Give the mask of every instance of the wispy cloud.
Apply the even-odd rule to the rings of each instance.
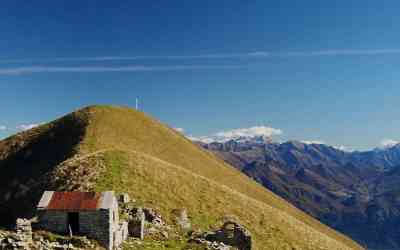
[[[10,64],[14,63],[21,64],[32,64],[27,66],[9,67],[0,68],[0,75],[13,75],[39,73],[77,73],[116,72],[135,72],[158,71],[177,71],[190,70],[213,69],[235,69],[239,68],[250,67],[250,65],[212,65],[208,64],[204,65],[189,65],[185,64],[179,65],[139,65],[117,66],[109,66],[105,65],[99,66],[91,66],[86,64],[89,62],[109,62],[114,61],[157,60],[183,60],[206,59],[210,60],[227,59],[256,59],[300,57],[335,56],[364,56],[393,55],[400,54],[400,49],[367,49],[363,50],[343,49],[333,49],[329,50],[279,52],[261,51],[263,50],[241,53],[227,53],[180,55],[165,55],[121,56],[104,56],[82,57],[65,57],[41,58],[0,59],[0,64]],[[54,63],[63,63],[82,62],[83,65],[77,66],[58,66],[38,65],[36,64]]]
[[[185,136],[192,141],[199,142],[207,143],[207,144],[209,143],[216,142],[216,140],[214,138],[206,136],[200,136],[198,137],[190,135]]]
[[[338,145],[332,145],[328,144],[323,141],[319,140],[305,140],[300,142],[302,142],[302,143],[310,145],[314,144],[319,145],[317,144],[322,144],[330,146],[338,150],[345,151],[345,152],[349,152],[354,151],[346,146],[342,145],[336,146]]]
[[[348,147],[343,145],[338,145],[340,146],[332,146],[333,148],[346,152],[350,152],[354,151],[354,150]]]
[[[363,50],[347,49],[333,49],[329,50],[320,50],[314,51],[290,52],[286,52],[274,54],[275,56],[288,57],[294,57],[315,56],[369,56],[377,55],[396,54],[400,54],[400,49],[367,49]]]
[[[244,128],[234,129],[226,131],[222,131],[215,134],[216,137],[222,140],[227,140],[236,139],[242,137],[254,137],[258,136],[271,137],[275,135],[280,135],[283,133],[282,130],[270,127],[264,126],[253,126],[255,127]]]
[[[307,51],[268,51],[260,50],[247,52],[227,53],[208,53],[202,54],[180,55],[147,55],[125,56],[103,56],[81,57],[65,57],[43,58],[6,58],[0,59],[0,63],[35,63],[58,62],[85,62],[124,61],[147,60],[178,60],[201,59],[216,59],[255,58],[288,57],[299,57],[322,56],[363,56],[390,55],[400,54],[400,48],[392,48],[390,49],[330,49]]]
[[[104,56],[82,57],[66,57],[44,58],[31,58],[9,59],[4,58],[0,59],[0,63],[35,63],[58,62],[88,62],[92,61],[96,62],[109,61],[124,61],[147,60],[175,60],[198,59],[218,59],[241,58],[248,58],[265,57],[270,56],[270,52],[258,51],[253,52],[243,53],[231,53],[209,54],[203,54],[181,55],[152,55],[130,56]]]
[[[317,140],[305,140],[301,141],[302,143],[311,145],[312,144],[325,144],[325,142]]]
[[[7,130],[7,126],[4,125],[0,125],[0,131],[4,131]]]
[[[179,132],[183,134],[185,133],[185,130],[182,128],[176,127],[178,128],[173,128],[178,132]]]
[[[400,141],[391,139],[383,139],[380,144],[381,144],[381,147],[385,148],[389,148],[394,146],[398,144],[400,144]]]
[[[36,127],[40,125],[41,124],[35,123],[31,123],[33,124],[21,124],[16,127],[17,130],[19,130],[23,131],[31,129]]]
[[[40,66],[19,67],[9,68],[0,68],[0,75],[18,75],[22,74],[45,73],[87,73],[110,72],[140,72],[163,71],[179,71],[192,70],[215,69],[234,69],[243,68],[243,66],[237,65],[172,65],[170,66],[122,66],[118,67],[112,66],[88,66],[66,67]]]
[[[193,141],[202,142],[208,144],[214,142],[226,142],[232,140],[243,138],[252,138],[259,137],[270,138],[284,134],[282,130],[266,126],[254,126],[254,127],[234,129],[230,130],[223,131],[207,136],[200,136],[186,135],[187,138]],[[355,150],[343,145],[338,145],[340,146],[326,144],[324,141],[318,140],[304,140],[299,142],[310,145],[314,144],[318,145],[321,144],[327,145],[339,150],[346,152],[351,152]],[[392,140],[385,142],[394,145],[400,142]],[[179,128],[174,128],[179,130]]]
[[[187,135],[188,138],[194,141],[198,141],[206,143],[217,142],[225,142],[231,140],[242,138],[264,137],[270,138],[271,137],[283,134],[282,130],[266,126],[254,126],[254,127],[234,129],[230,130],[222,131],[209,136],[197,136]]]

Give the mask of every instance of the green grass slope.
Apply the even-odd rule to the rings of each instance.
[[[206,229],[215,226],[224,215],[236,216],[253,233],[256,249],[362,249],[355,242],[320,223],[303,213],[236,170],[192,143],[179,133],[143,113],[128,108],[111,106],[92,106],[73,113],[56,121],[31,131],[18,135],[19,139],[12,137],[0,143],[0,170],[8,173],[0,187],[0,202],[8,202],[9,207],[22,198],[29,196],[31,201],[25,201],[25,208],[32,204],[42,190],[48,189],[67,190],[107,190],[112,189],[118,192],[128,192],[140,202],[159,209],[167,219],[172,209],[183,207],[187,208],[195,227]],[[14,170],[15,162],[19,162],[24,169],[41,169],[34,176],[28,175],[24,180],[31,181],[23,183]],[[54,159],[49,162],[40,157],[32,157],[44,148],[54,153]],[[79,141],[58,137],[67,132],[74,127]],[[21,185],[30,190],[21,193]],[[5,210],[0,207],[0,215],[6,214]],[[75,126],[72,121],[77,119],[79,126]],[[29,149],[31,144],[36,145],[34,150]],[[25,164],[22,159],[29,160],[29,164]],[[21,140],[25,141],[23,145],[18,144]],[[52,147],[46,146],[50,140]],[[10,157],[19,161],[9,161]]]

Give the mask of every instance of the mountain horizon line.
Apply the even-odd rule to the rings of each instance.
[[[279,144],[294,143],[299,143],[307,145],[322,145],[333,148],[340,151],[347,153],[356,152],[367,152],[379,150],[384,150],[400,146],[400,141],[393,141],[390,143],[372,148],[372,149],[359,150],[355,149],[351,149],[344,146],[338,146],[323,142],[324,141],[313,141],[305,140],[291,139],[280,141],[274,141],[272,137],[260,135],[252,136],[242,136],[234,138],[222,139],[221,140],[217,139],[211,139],[211,137],[208,137],[203,140],[202,137],[195,137],[188,135],[187,138],[194,142],[202,143],[206,144],[219,143],[223,144],[231,141],[242,142],[249,142],[269,144],[276,144],[281,145]]]

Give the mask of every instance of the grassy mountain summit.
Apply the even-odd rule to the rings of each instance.
[[[267,190],[241,173],[191,142],[179,133],[143,113],[125,107],[107,106],[92,106],[74,112],[52,122],[8,138],[0,142],[0,222],[4,225],[11,223],[18,216],[27,216],[32,215],[34,205],[40,197],[41,192],[46,189],[65,190],[114,190],[118,192],[126,192],[143,204],[159,209],[168,220],[172,209],[186,207],[195,227],[206,229],[218,224],[220,218],[228,215],[237,217],[252,233],[256,249],[363,249],[355,242],[318,222]]]

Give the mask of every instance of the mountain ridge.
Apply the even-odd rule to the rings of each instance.
[[[347,152],[322,144],[311,144],[294,141],[282,143],[246,143],[234,141],[223,143],[199,144],[203,147],[237,168],[247,175],[309,214],[338,230],[348,235],[373,249],[387,248],[394,249],[400,249],[399,232],[394,223],[400,221],[399,203],[400,199],[400,191],[398,187],[400,183],[400,175],[398,175],[400,167],[400,149],[398,145],[385,149],[362,152]]]
[[[32,208],[43,190],[79,191],[99,191],[112,189],[118,192],[126,192],[144,204],[156,206],[168,220],[171,209],[186,207],[191,215],[195,227],[206,229],[216,224],[222,216],[229,214],[236,215],[245,226],[252,232],[257,249],[285,248],[308,249],[324,248],[335,249],[363,249],[359,245],[348,238],[321,224],[268,191],[208,152],[195,145],[179,133],[143,113],[125,107],[113,106],[92,106],[74,112],[52,122],[8,138],[0,142],[0,169],[6,173],[0,183],[0,204],[8,206],[0,207],[1,221],[3,225],[9,217],[11,223],[15,217],[33,215]]]
[[[330,157],[326,163],[342,165],[349,163],[361,167],[366,165],[371,166],[379,166],[389,168],[400,165],[400,143],[383,148],[376,148],[371,150],[361,151],[346,151],[334,146],[322,143],[312,143],[293,140],[278,143],[274,142],[270,139],[265,139],[261,140],[260,137],[241,137],[243,138],[233,139],[222,142],[216,141],[208,143],[204,143],[197,141],[194,142],[206,148],[216,149],[217,147],[221,151],[223,147],[233,147],[241,148],[245,150],[249,147],[254,147],[258,146],[263,147],[267,150],[274,150],[278,148],[283,151],[287,151],[292,149],[301,151],[302,150],[314,150],[315,155],[323,151],[325,157]],[[270,156],[278,155],[273,152],[269,152]],[[311,155],[313,152],[307,152]]]

